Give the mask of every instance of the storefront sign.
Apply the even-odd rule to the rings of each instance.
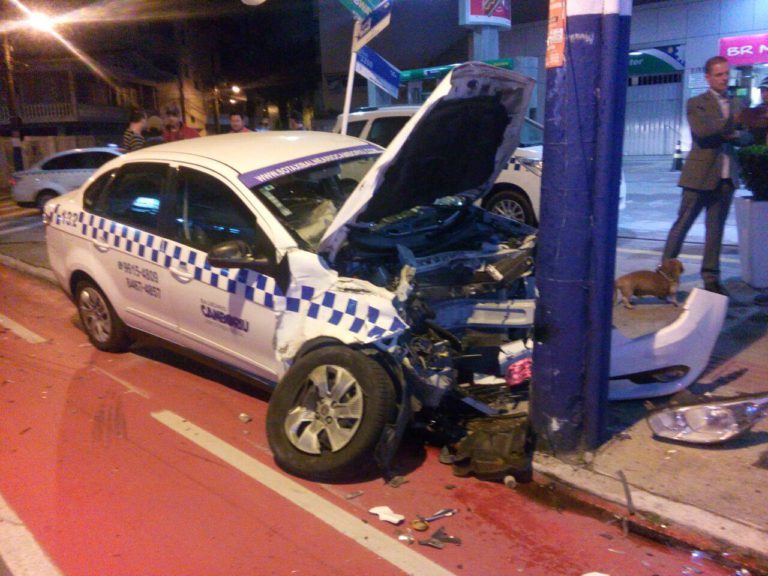
[[[684,70],[685,66],[681,45],[671,45],[629,52],[629,76],[651,75],[672,73]]]
[[[755,35],[723,38],[720,39],[720,55],[726,57],[731,65],[738,66],[768,63],[768,33]]]
[[[469,26],[495,26],[507,29],[511,28],[511,0],[460,0],[459,7],[459,24]]]
[[[566,34],[566,17],[565,0],[550,0],[549,13],[549,20],[545,58],[545,66],[547,69],[552,68],[564,66],[565,32]]]

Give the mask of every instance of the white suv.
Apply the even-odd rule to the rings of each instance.
[[[539,226],[543,139],[543,126],[526,117],[521,129],[519,146],[515,151],[506,167],[500,173],[493,187],[482,200],[482,207],[492,212],[521,221],[531,226]],[[364,108],[349,114],[347,134],[368,140],[385,148],[420,107],[411,105],[376,108]],[[620,209],[625,208],[626,188],[622,172],[620,191]],[[342,118],[339,114],[333,132],[340,133]]]

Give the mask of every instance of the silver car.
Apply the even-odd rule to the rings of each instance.
[[[10,180],[13,198],[20,205],[33,205],[41,209],[48,200],[74,190],[84,183],[97,169],[107,162],[122,154],[119,149],[112,147],[95,147],[63,151],[52,155],[38,162],[28,169],[14,173]]]

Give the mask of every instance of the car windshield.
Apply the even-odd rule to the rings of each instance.
[[[304,248],[314,251],[326,230],[332,222],[338,211],[363,177],[371,168],[380,154],[373,154],[314,166],[309,169],[292,173],[252,188],[251,189],[296,238]]]

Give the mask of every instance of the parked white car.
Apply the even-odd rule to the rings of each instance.
[[[126,349],[134,331],[145,331],[239,370],[274,388],[266,422],[270,445],[279,465],[294,474],[324,481],[355,473],[377,459],[386,464],[414,410],[425,413],[469,392],[459,385],[486,374],[503,385],[511,363],[530,357],[524,337],[532,329],[535,303],[533,281],[535,229],[476,207],[474,201],[488,191],[516,147],[532,80],[515,73],[476,62],[456,67],[386,150],[360,139],[337,134],[296,131],[222,135],[165,144],[127,154],[105,165],[81,189],[50,201],[45,208],[48,255],[57,280],[74,301],[92,345],[108,352]],[[654,339],[620,343],[630,364],[629,373],[613,366],[614,383],[626,394],[667,394],[690,384],[706,364],[718,330],[709,321],[714,309],[706,302],[695,307],[694,355],[671,333],[661,354],[653,354]],[[457,114],[472,121],[446,123]]]
[[[16,172],[11,176],[10,181],[13,197],[19,205],[34,205],[41,209],[48,200],[71,191],[79,187],[100,167],[107,162],[122,154],[118,148],[110,147],[93,147],[91,148],[73,149],[54,154],[38,162],[28,169]]]
[[[543,141],[543,126],[526,117],[522,126],[520,136],[520,144],[505,167],[500,173],[492,189],[482,200],[482,207],[492,212],[518,220],[534,227],[539,226]],[[350,113],[347,128],[347,135],[359,137],[386,148],[412,116],[419,110],[419,106],[408,105],[406,106],[376,107],[366,108]],[[626,196],[626,187],[622,172],[620,187],[620,209],[625,208]],[[338,115],[333,131],[337,133],[341,133],[342,115]]]

